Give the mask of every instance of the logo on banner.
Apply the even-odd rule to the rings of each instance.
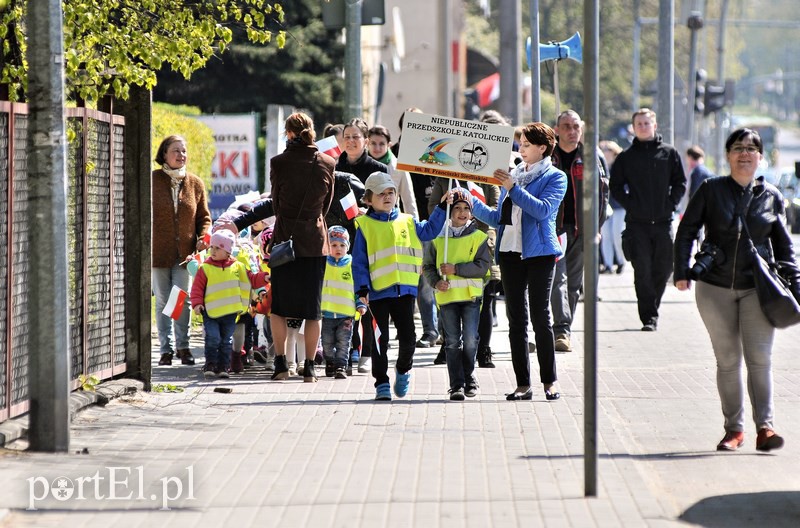
[[[489,159],[488,148],[480,142],[468,142],[463,145],[460,150],[458,160],[462,167],[468,171],[477,172],[483,169],[487,164]]]

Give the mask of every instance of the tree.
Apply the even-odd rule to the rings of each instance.
[[[157,81],[156,72],[167,66],[187,79],[212,57],[223,53],[236,35],[261,44],[271,42],[274,36],[277,47],[283,47],[286,36],[280,25],[285,17],[281,5],[263,0],[176,0],[169,2],[158,0],[64,0],[64,64],[67,87],[73,95],[87,101],[96,101],[109,92],[119,98],[126,98],[131,84],[153,89]],[[25,0],[0,0],[0,36],[3,42],[0,52],[0,83],[7,84],[10,100],[23,100],[27,83],[27,70],[25,36]]]
[[[265,112],[268,104],[281,104],[303,109],[310,113],[319,129],[327,122],[339,122],[343,113],[344,83],[341,72],[344,62],[344,46],[339,37],[340,32],[326,29],[321,20],[321,0],[295,0],[290,11],[286,13],[284,22],[287,38],[292,44],[281,50],[259,44],[239,43],[232,45],[225,55],[212,60],[188,82],[176,74],[165,69],[158,73],[158,84],[154,91],[154,100],[178,104],[188,104],[196,106],[206,113]]]

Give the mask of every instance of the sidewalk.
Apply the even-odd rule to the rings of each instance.
[[[532,402],[507,402],[503,395],[515,386],[505,331],[497,331],[493,338],[497,369],[477,369],[482,391],[477,398],[463,402],[446,401],[446,367],[431,365],[437,349],[417,350],[410,396],[390,402],[375,402],[372,376],[357,374],[345,381],[321,377],[318,384],[304,384],[300,378],[272,383],[260,367],[228,380],[201,382],[198,367],[154,367],[154,384],[172,383],[186,389],[181,393],[136,393],[80,412],[72,425],[70,454],[53,455],[20,451],[22,440],[0,452],[0,526],[156,526],[363,527],[668,526],[800,526],[800,326],[778,332],[774,352],[776,428],[786,439],[786,448],[769,454],[756,453],[754,424],[748,422],[744,447],[738,453],[717,453],[715,447],[723,433],[711,346],[690,294],[668,287],[657,333],[640,332],[630,269],[625,274],[600,276],[598,349],[599,431],[598,497],[584,498],[583,443],[583,308],[580,304],[573,333],[573,352],[557,355],[561,400],[547,403],[539,385]],[[213,392],[215,387],[230,387],[231,394]],[[199,340],[193,354],[203,356]],[[532,354],[534,380],[539,372]]]

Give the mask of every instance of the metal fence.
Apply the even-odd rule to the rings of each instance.
[[[79,376],[93,374],[104,380],[126,371],[126,355],[123,234],[124,228],[123,151],[124,121],[122,117],[83,108],[70,108],[66,110],[68,148],[67,155],[67,225],[51,227],[67,230],[68,256],[69,351],[71,362],[70,376],[73,390],[79,386]],[[0,101],[0,220],[4,220],[0,226],[0,421],[28,412],[28,355],[39,352],[28,347],[29,323],[40,310],[53,309],[48,306],[30,306],[27,301],[28,270],[33,266],[47,266],[51,256],[30,254],[28,249],[29,223],[27,176],[27,143],[28,111],[26,105]]]

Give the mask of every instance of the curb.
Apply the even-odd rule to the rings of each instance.
[[[100,383],[94,392],[89,392],[77,390],[72,392],[69,397],[70,423],[78,412],[87,407],[95,404],[103,406],[113,399],[143,390],[143,384],[140,380],[128,379],[119,379]],[[0,423],[0,449],[8,444],[27,435],[29,428],[29,416],[26,414]]]

